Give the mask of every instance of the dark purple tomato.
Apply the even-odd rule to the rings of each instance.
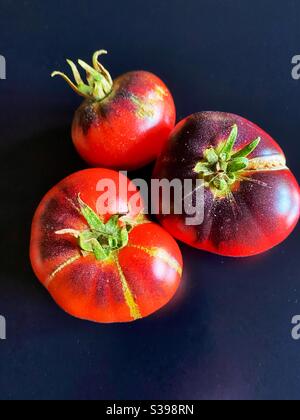
[[[291,171],[287,168],[286,158],[281,148],[266,132],[246,119],[232,114],[216,112],[206,112],[193,115],[178,124],[157,163],[154,172],[153,178],[173,180],[180,179],[202,180],[204,187],[204,223],[194,226],[188,226],[186,222],[188,214],[177,215],[174,211],[169,215],[160,213],[159,218],[163,226],[176,238],[196,248],[227,256],[243,257],[255,255],[267,251],[285,240],[295,228],[299,219],[300,200],[298,183]],[[171,203],[173,209],[175,203]]]

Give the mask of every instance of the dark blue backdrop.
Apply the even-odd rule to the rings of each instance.
[[[144,69],[152,71],[164,79],[174,93],[179,119],[199,110],[223,110],[240,114],[259,124],[279,140],[288,155],[289,165],[299,178],[299,125],[300,83],[291,78],[291,58],[300,52],[299,0],[156,0],[88,1],[70,0],[45,2],[0,0],[0,53],[7,58],[7,81],[0,81],[1,223],[0,313],[7,317],[8,339],[0,342],[0,399],[267,399],[300,398],[300,343],[291,339],[291,317],[300,312],[299,230],[281,246],[260,257],[243,260],[226,259],[182,247],[186,263],[183,287],[175,300],[166,309],[150,318],[131,325],[102,326],[76,320],[64,314],[52,301],[33,275],[28,260],[28,246],[31,217],[39,201],[48,189],[68,174],[85,166],[74,151],[69,138],[69,127],[73,112],[81,101],[59,80],[52,81],[49,76],[52,69],[67,68],[63,59],[81,57],[87,60],[95,49],[106,48],[112,53],[104,61],[114,76],[132,69]]]

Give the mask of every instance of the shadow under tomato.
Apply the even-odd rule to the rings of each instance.
[[[42,133],[35,137],[26,140],[2,154],[0,188],[2,197],[0,211],[2,223],[2,239],[0,247],[2,262],[2,273],[7,273],[15,279],[15,275],[29,271],[30,267],[28,256],[31,224],[33,215],[42,197],[58,182],[69,174],[78,170],[84,169],[85,165],[77,156],[71,141],[68,128],[64,127]]]

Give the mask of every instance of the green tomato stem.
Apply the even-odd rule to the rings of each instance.
[[[113,88],[113,81],[109,73],[99,61],[100,56],[108,52],[104,50],[100,50],[95,52],[93,56],[93,67],[86,63],[82,60],[78,60],[78,64],[86,71],[86,75],[87,83],[84,82],[76,65],[73,61],[67,59],[67,62],[71,68],[75,81],[75,83],[64,73],[57,71],[53,72],[51,76],[53,77],[58,76],[62,77],[77,94],[91,100],[101,101],[111,93]]]
[[[234,152],[234,147],[238,137],[238,126],[235,124],[232,128],[229,137],[221,147],[215,148],[212,147],[204,151],[204,159],[195,166],[194,170],[205,182],[208,185],[219,195],[226,195],[231,192],[232,187],[238,179],[241,172],[246,171],[249,165],[250,161],[247,157],[256,149],[261,141],[261,138],[258,138],[239,151]]]
[[[127,217],[125,222],[124,215],[115,215],[111,217],[107,223],[104,223],[96,213],[78,196],[79,211],[88,225],[88,229],[81,231],[70,229],[66,229],[56,232],[57,235],[70,235],[74,237],[78,240],[78,244],[83,254],[93,254],[98,261],[103,261],[111,257],[112,253],[117,251],[127,246],[129,241],[129,233],[135,225],[134,220],[131,224],[131,220]]]

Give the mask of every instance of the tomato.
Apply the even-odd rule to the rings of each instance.
[[[137,71],[124,74],[113,81],[109,73],[99,62],[99,56],[108,52],[100,51],[93,55],[93,68],[79,59],[79,64],[86,70],[88,83],[84,83],[75,64],[69,60],[77,85],[73,83],[64,73],[54,72],[52,76],[61,75],[77,93],[86,99],[75,114],[72,131],[73,143],[81,156],[90,166],[126,170],[136,170],[155,160],[161,151],[175,125],[176,113],[173,97],[165,85],[158,77],[150,73],[142,71]]]
[[[90,169],[71,175],[56,186],[45,196],[38,208],[33,219],[30,252],[32,266],[37,276],[61,308],[70,314],[79,318],[101,323],[128,322],[148,316],[166,305],[174,295],[180,283],[182,272],[182,257],[178,246],[174,239],[158,225],[150,222],[141,214],[142,200],[135,186],[123,175],[107,169]],[[100,192],[99,181],[108,180],[115,186],[116,197],[112,196],[106,201],[107,190]],[[137,206],[130,208],[133,198]]]
[[[163,226],[178,239],[194,247],[225,256],[242,257],[250,256],[267,251],[285,240],[297,225],[300,205],[299,186],[295,178],[286,165],[286,158],[280,146],[265,132],[254,124],[241,117],[227,113],[205,112],[193,115],[178,124],[157,163],[153,177],[158,179],[179,180],[192,179],[194,184],[200,179],[204,188],[204,222],[196,226],[188,226],[186,222],[187,214],[177,215],[174,211],[169,215],[160,214],[159,218]],[[195,190],[192,197],[195,203]]]

